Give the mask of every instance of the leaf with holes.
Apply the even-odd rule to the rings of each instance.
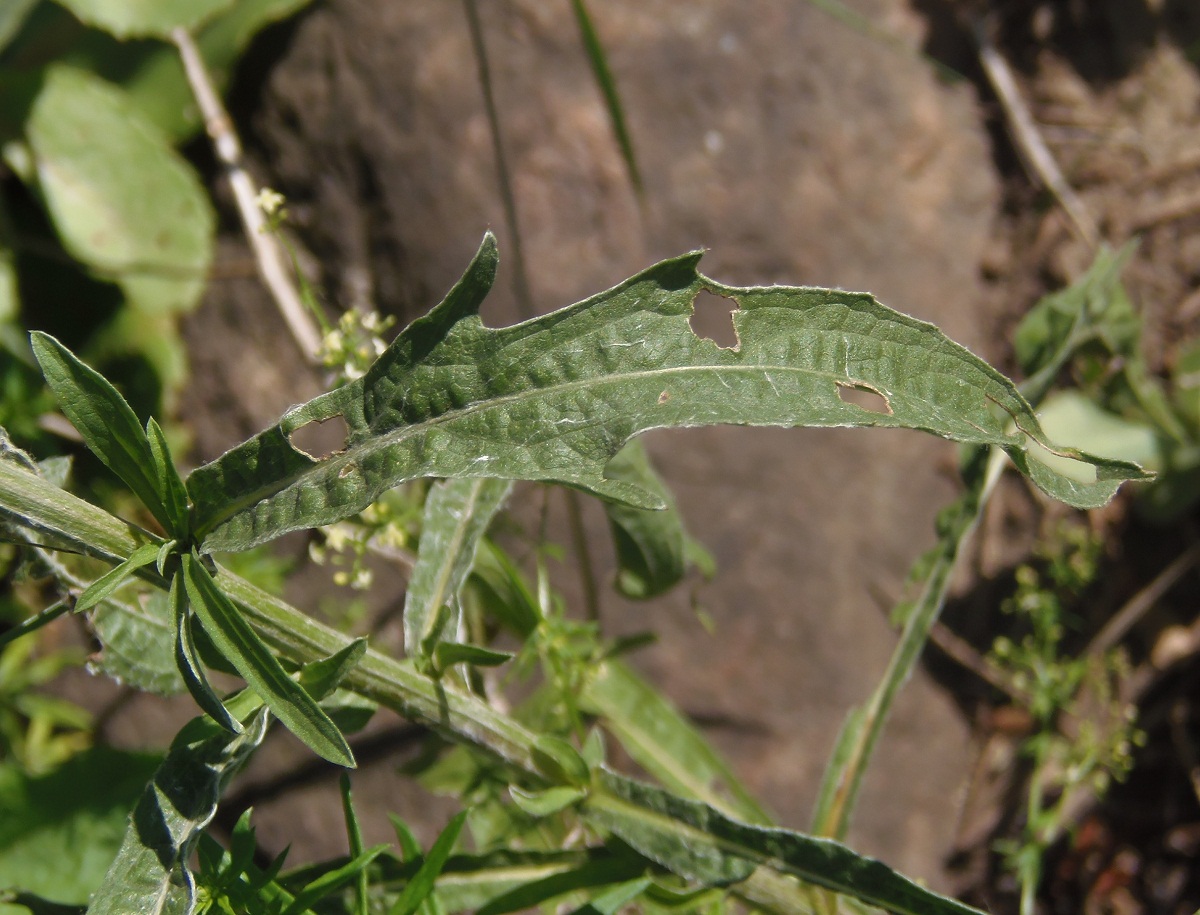
[[[648,429],[719,424],[794,426],[883,426],[919,429],[962,442],[999,446],[1048,494],[1079,507],[1104,504],[1124,480],[1147,478],[1135,465],[1057,448],[1047,440],[1034,413],[1009,380],[927,323],[891,311],[866,294],[798,287],[729,288],[698,274],[699,252],[667,260],[594,298],[503,330],[484,327],[477,312],[494,279],[498,255],[490,234],[462,279],[439,306],[404,330],[364,377],[289,411],[279,423],[193,473],[187,484],[196,512],[196,531],[206,551],[245,549],[297,529],[330,523],[360,510],[397,483],[423,476],[523,479],[562,483],[638,507],[661,508],[663,502],[641,487],[605,476],[605,466],[627,440]],[[733,299],[738,345],[726,349],[693,333],[688,324],[694,298],[705,289]],[[291,444],[293,432],[340,415],[349,428],[345,449],[318,462]],[[884,400],[884,413],[843,401],[839,392],[846,387],[872,391]],[[1040,462],[1037,455],[1051,452],[1073,459],[1069,476]]]

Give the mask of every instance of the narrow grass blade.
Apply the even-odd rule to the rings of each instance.
[[[92,583],[79,597],[75,609],[80,612],[90,609],[107,598],[133,576],[136,571],[156,561],[160,548],[159,543],[147,543],[138,548],[126,560]]]
[[[354,764],[353,756],[343,736],[326,714],[300,685],[290,678],[274,656],[228,598],[219,589],[199,559],[192,555],[184,555],[182,566],[188,597],[194,610],[220,653],[229,660],[280,721],[317,754],[336,764],[352,768]]]
[[[209,682],[203,662],[195,645],[191,627],[192,623],[184,575],[181,569],[173,576],[169,596],[172,616],[175,628],[175,652],[176,664],[188,691],[201,709],[223,729],[235,734],[242,732],[242,726],[226,707]]]
[[[584,0],[572,0],[572,5],[582,40],[595,80],[603,95],[614,132],[634,190],[640,195],[643,191],[643,185],[619,92],[608,64],[607,55],[596,31]]]
[[[489,866],[481,868],[475,879],[485,887],[495,887],[488,896],[476,890],[479,899],[488,898],[478,909],[477,915],[507,915],[512,912],[533,910],[540,906],[566,894],[609,886],[640,877],[645,871],[646,861],[620,844],[618,850],[596,849],[572,859],[564,852],[528,854],[507,864],[503,859],[484,860]],[[455,890],[456,874],[450,873],[447,878],[448,887],[445,893],[453,899],[459,895]]]
[[[627,665],[612,658],[599,666],[588,681],[580,698],[582,710],[598,715],[605,726],[637,764],[670,789],[709,804],[733,817],[764,825],[771,824],[771,819],[719,755],[687,719],[658,691],[652,688]]]
[[[268,728],[266,712],[257,715],[241,734],[220,733],[191,743],[179,736],[137,804],[120,849],[102,885],[87,909],[88,915],[190,915],[196,904],[195,883],[189,865],[192,848],[214,815],[224,787],[260,743]]]
[[[876,860],[858,854],[836,842],[786,830],[751,825],[732,820],[708,805],[680,798],[665,791],[606,772],[601,775],[599,786],[584,804],[584,812],[592,822],[605,827],[641,853],[683,877],[712,885],[729,885],[746,879],[761,866],[900,915],[980,915],[978,910],[925,889]]]
[[[915,564],[909,580],[920,585],[919,596],[912,604],[896,608],[903,611],[903,631],[883,676],[866,706],[852,711],[845,722],[823,776],[812,828],[817,834],[840,838],[846,834],[864,774],[883,730],[892,703],[901,686],[908,680],[944,603],[957,558],[970,535],[1003,467],[999,452],[975,449],[967,452],[962,462],[963,494],[940,513],[937,522],[938,543]],[[1121,268],[1133,250],[1128,246],[1120,253],[1101,251],[1087,273],[1067,289],[1043,297],[1024,318],[1015,337],[1017,354],[1028,377],[1019,390],[1029,403],[1039,406],[1066,364],[1085,346],[1099,339],[1112,352],[1136,363],[1137,319],[1119,281]]]
[[[434,648],[440,640],[454,641],[460,616],[459,595],[473,565],[478,547],[492,520],[512,491],[511,481],[478,478],[445,481],[433,487],[426,501],[417,562],[413,570],[405,600],[404,615],[405,646],[408,656],[421,668],[430,668]]]
[[[187,482],[203,550],[241,550],[296,529],[330,523],[362,509],[386,490],[406,480],[426,476],[554,481],[643,508],[662,508],[662,499],[634,484],[607,478],[605,466],[627,440],[648,429],[719,424],[834,427],[867,426],[913,428],[969,444],[998,445],[1049,494],[1080,508],[1106,503],[1124,480],[1149,478],[1135,465],[1083,454],[1048,442],[1033,410],[1008,379],[928,324],[889,310],[867,294],[798,287],[730,288],[698,275],[698,252],[665,261],[605,292],[559,311],[505,329],[486,328],[476,313],[494,278],[498,255],[490,234],[466,274],[439,306],[406,328],[363,377],[286,413],[281,422],[194,472]],[[738,347],[724,348],[695,334],[689,324],[695,298],[707,289],[734,301]],[[318,461],[290,444],[293,431],[340,415],[350,428],[345,449]],[[878,413],[842,399],[844,388],[873,391],[883,406]],[[1070,459],[1075,475],[1067,475],[1040,462],[1045,450]]]
[[[133,491],[165,529],[171,529],[171,518],[161,498],[154,468],[155,463],[146,434],[132,409],[116,389],[102,376],[81,361],[56,339],[47,334],[36,331],[30,335],[33,350],[47,382],[63,412],[79,432],[88,448]]]
[[[436,879],[445,866],[453,850],[466,819],[468,811],[461,811],[450,822],[434,842],[417,872],[407,885],[390,909],[388,915],[413,915],[434,890]]]

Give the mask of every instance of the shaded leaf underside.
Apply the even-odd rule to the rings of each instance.
[[[1145,477],[1131,464],[1070,453],[1080,459],[1069,477],[1030,457],[1030,439],[1063,455],[1046,440],[1030,407],[1008,379],[928,324],[892,311],[867,294],[799,287],[729,288],[698,274],[699,252],[664,261],[595,298],[502,330],[486,328],[476,314],[494,279],[498,255],[490,233],[464,276],[439,306],[404,330],[364,377],[287,412],[281,422],[193,473],[188,483],[205,551],[245,549],[296,529],[329,523],[360,510],[393,485],[418,477],[493,477],[558,482],[641,507],[661,507],[659,500],[635,485],[605,477],[605,465],[628,439],[649,429],[720,424],[795,426],[879,426],[913,428],[967,443],[999,446],[1050,495],[1080,507],[1104,504],[1123,480]],[[736,300],[737,348],[723,348],[694,334],[688,324],[696,295],[705,289]],[[288,437],[296,430],[340,415],[350,429],[344,450],[317,461],[292,446]],[[845,387],[873,391],[885,400],[887,412],[874,412],[842,400]]]

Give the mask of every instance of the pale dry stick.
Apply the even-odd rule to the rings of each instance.
[[[189,85],[200,109],[218,159],[224,165],[247,237],[253,249],[260,276],[267,287],[299,348],[310,363],[320,364],[321,334],[305,306],[292,279],[290,263],[277,239],[271,234],[259,202],[259,192],[245,166],[242,148],[231,119],[214,87],[202,57],[190,34],[184,28],[175,28],[170,35],[179,52]]]
[[[1167,566],[1148,584],[1136,594],[1108,621],[1091,641],[1084,654],[1094,658],[1100,656],[1117,645],[1137,622],[1189,571],[1200,562],[1200,542],[1190,547]]]
[[[979,17],[974,24],[980,62],[989,81],[996,94],[1010,126],[1013,139],[1027,165],[1063,208],[1080,238],[1093,249],[1098,245],[1100,236],[1096,223],[1084,204],[1067,181],[1041,136],[1036,124],[1021,94],[1008,64],[995,45],[991,37],[992,31],[988,17]]]

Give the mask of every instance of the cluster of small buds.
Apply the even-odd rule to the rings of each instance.
[[[396,322],[392,316],[381,316],[378,312],[350,309],[341,315],[336,326],[325,335],[322,343],[321,358],[325,367],[335,371],[346,381],[361,377],[387,347],[382,335]]]

